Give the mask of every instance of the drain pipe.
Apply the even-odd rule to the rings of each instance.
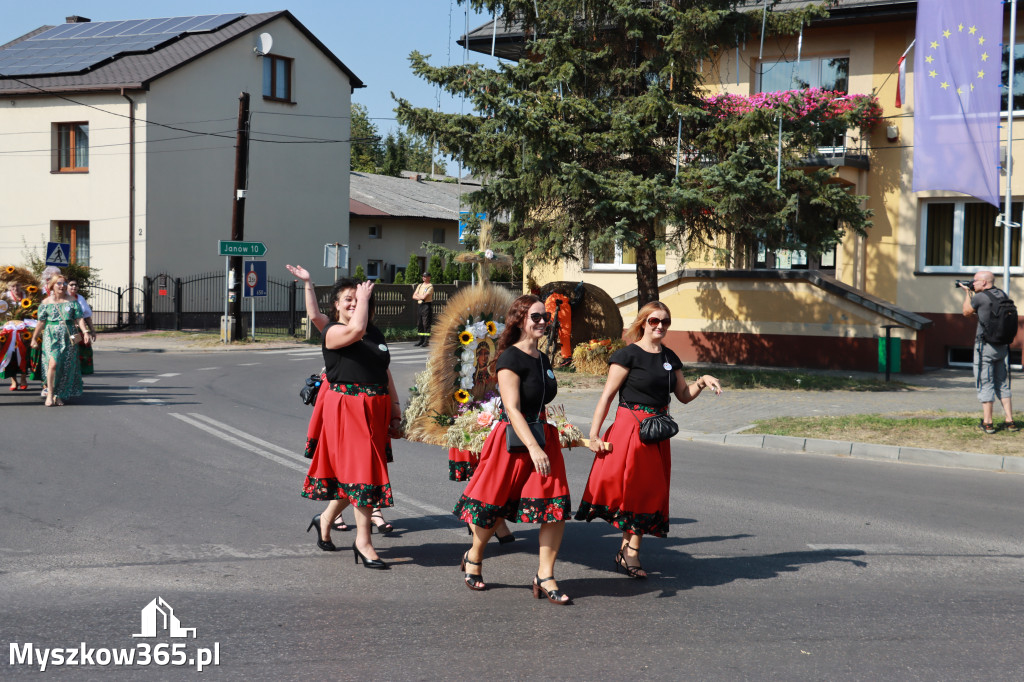
[[[129,227],[128,244],[128,262],[129,326],[135,326],[135,292],[134,281],[135,259],[135,102],[126,93],[123,87],[120,94],[129,102],[129,208],[128,223]]]

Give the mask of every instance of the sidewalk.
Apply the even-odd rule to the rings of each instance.
[[[979,409],[971,369],[941,369],[918,375],[897,375],[893,379],[914,386],[914,390],[887,392],[858,392],[850,391],[808,392],[755,389],[728,392],[718,397],[708,393],[686,406],[674,401],[670,411],[682,429],[676,440],[887,461],[1020,473],[1024,473],[1024,457],[962,452],[756,434],[751,431],[754,421],[776,417],[831,416],[854,414],[893,414],[911,411],[938,410],[957,412]],[[101,333],[96,346],[96,352],[208,352],[255,351],[313,347],[300,342],[279,339],[249,343],[222,344],[207,334],[185,335],[156,332]],[[600,393],[600,389],[561,389],[554,403],[563,405],[571,419],[586,432]],[[878,376],[873,374],[844,372],[845,375]]]
[[[919,375],[899,375],[893,378],[916,388],[891,392],[856,392],[852,391],[808,392],[755,389],[729,392],[717,397],[707,392],[687,406],[674,401],[670,412],[682,429],[675,439],[697,442],[887,461],[893,461],[942,466],[1024,473],[1024,457],[927,449],[851,442],[763,435],[752,431],[754,421],[777,417],[804,417],[858,414],[894,414],[912,411],[938,410],[957,412],[979,409],[971,369],[942,369]],[[600,390],[569,390],[560,392],[555,402],[562,404],[576,424],[588,427]]]

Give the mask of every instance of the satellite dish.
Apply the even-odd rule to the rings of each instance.
[[[271,50],[273,41],[272,37],[269,33],[263,32],[258,37],[258,45],[254,48],[254,52],[260,56],[268,54]]]

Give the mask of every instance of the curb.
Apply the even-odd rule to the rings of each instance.
[[[1007,473],[1024,474],[1024,457],[1018,457],[979,453],[950,451],[909,447],[806,438],[750,434],[706,434],[697,432],[681,433],[673,438],[678,440],[798,453],[836,456],[867,460],[896,462]]]

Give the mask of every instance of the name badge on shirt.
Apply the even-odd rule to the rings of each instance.
[[[548,378],[555,379],[554,374],[552,369],[548,369],[546,372]]]
[[[668,371],[672,371],[672,365],[668,362],[663,363],[663,368]]]
[[[388,352],[388,346],[385,344],[379,344],[378,347],[382,352]]]

